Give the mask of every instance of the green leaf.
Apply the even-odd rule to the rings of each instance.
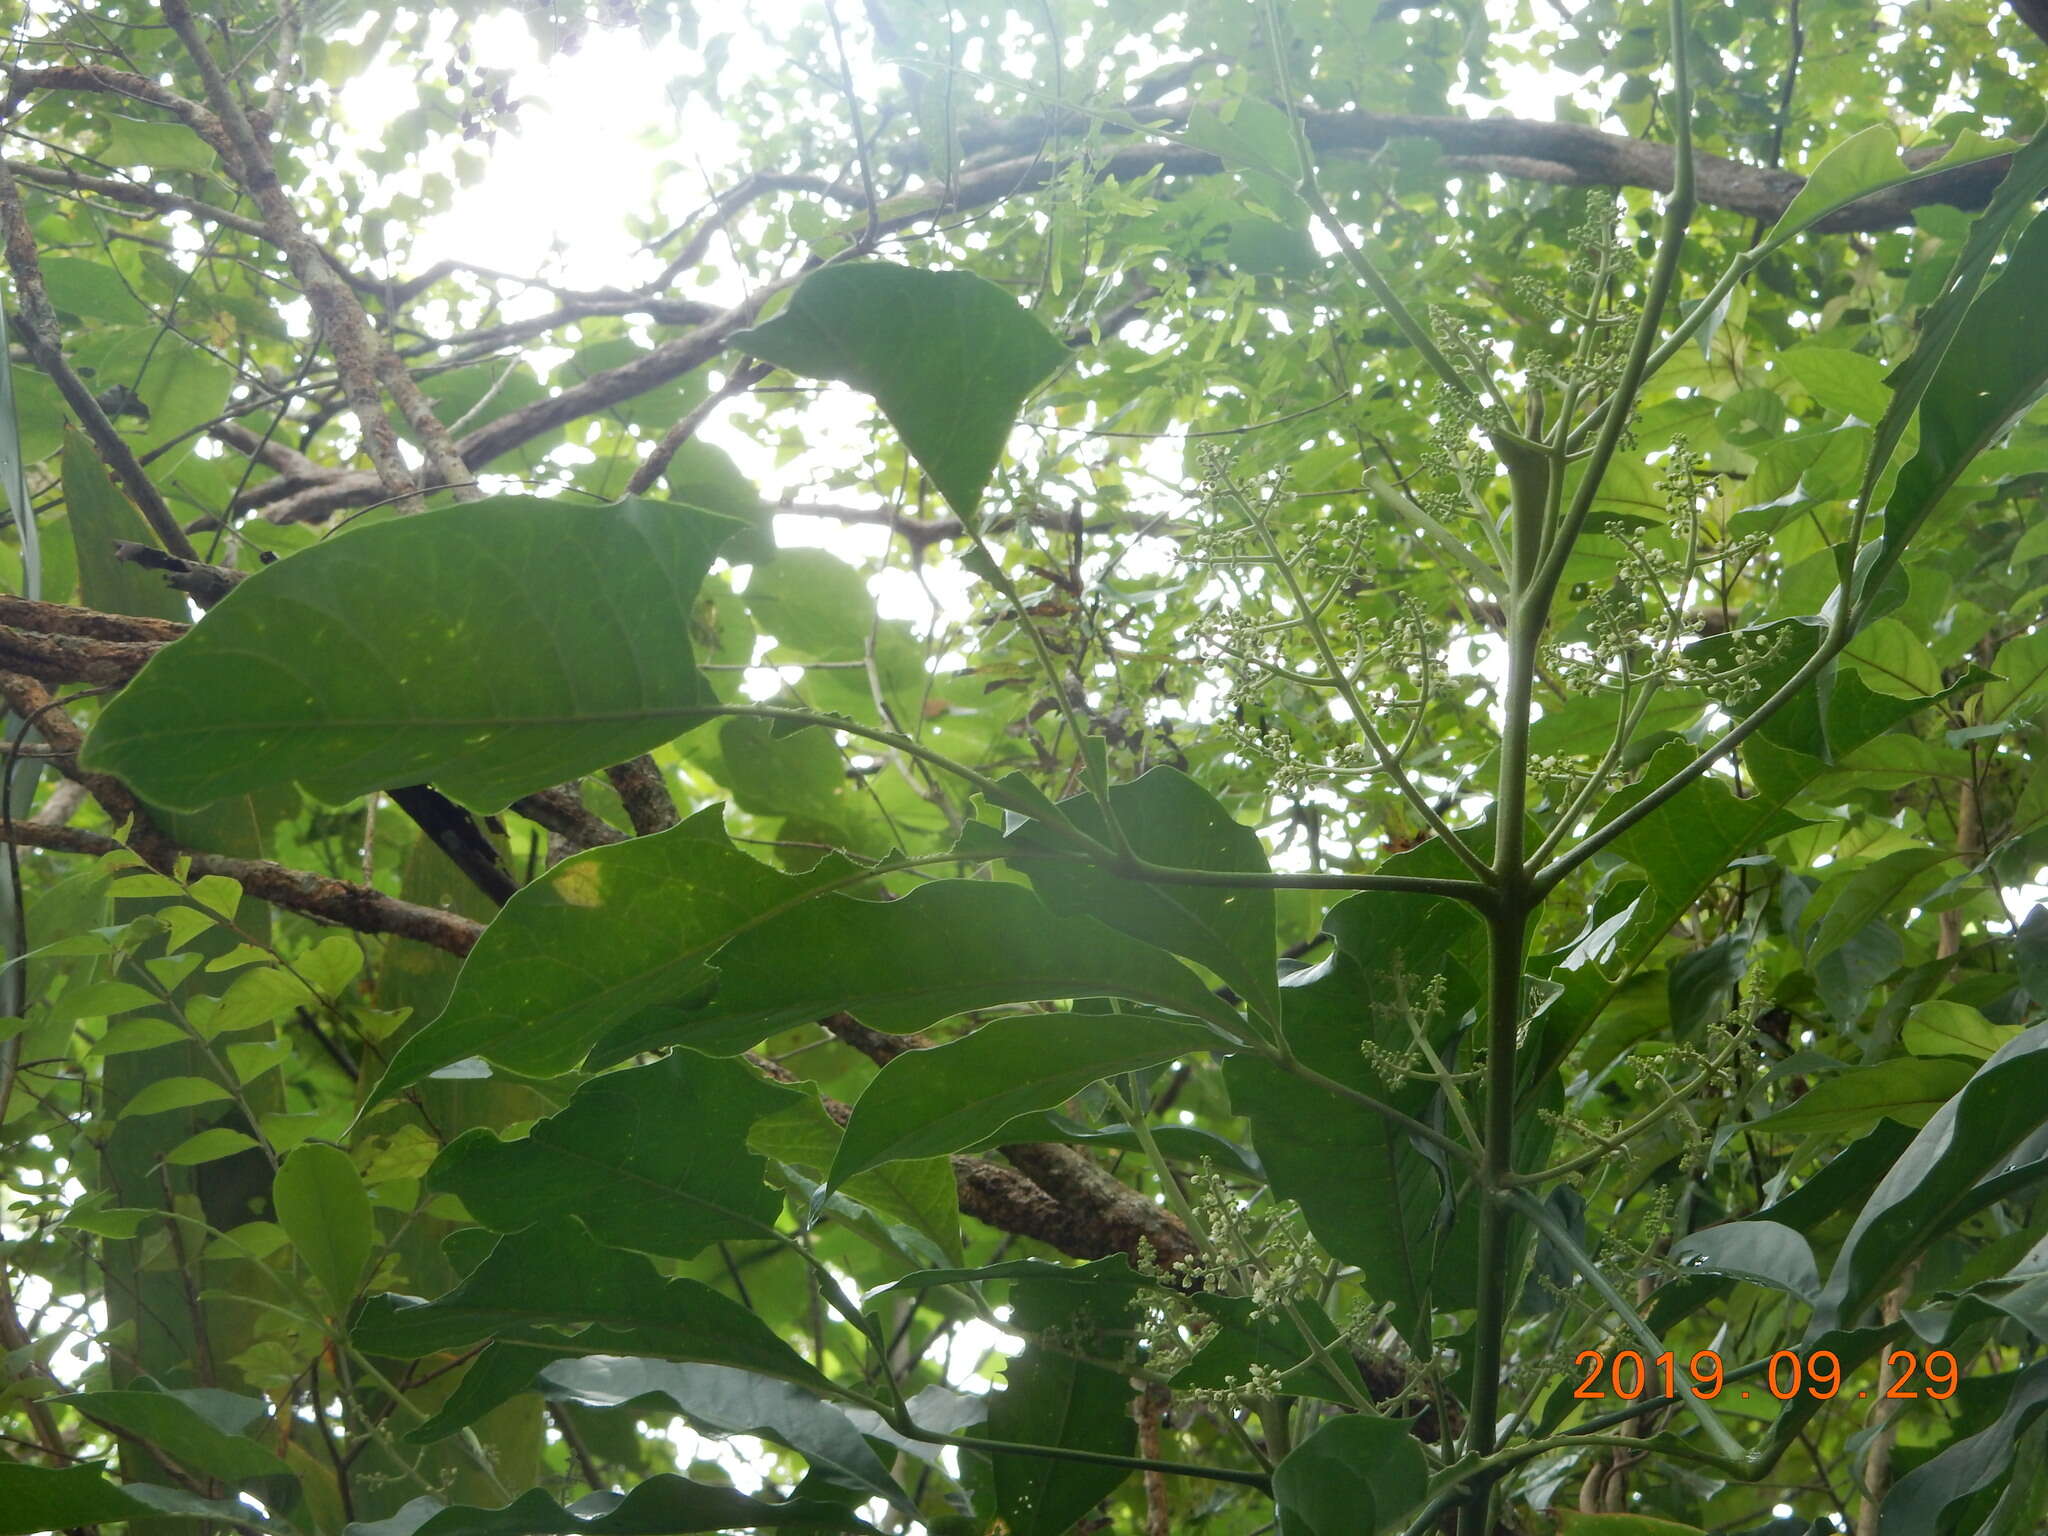
[[[217,1127],[199,1132],[177,1144],[165,1154],[163,1161],[172,1166],[194,1166],[223,1159],[257,1147],[256,1139],[243,1132],[225,1127]]]
[[[1281,1536],[1375,1536],[1400,1528],[1403,1518],[1421,1503],[1427,1492],[1428,1468],[1419,1444],[1402,1421],[1361,1415],[1349,1415],[1325,1421],[1274,1468],[1273,1485]]]
[[[1359,1266],[1368,1295],[1392,1308],[1391,1321],[1418,1353],[1430,1350],[1430,1311],[1469,1304],[1473,1285],[1470,1202],[1446,1202],[1447,1180],[1436,1153],[1417,1145],[1408,1131],[1360,1103],[1315,1090],[1264,1059],[1239,1054],[1224,1064],[1232,1106],[1250,1120],[1252,1139],[1277,1195],[1298,1202],[1313,1232],[1334,1257]],[[1321,1074],[1418,1119],[1431,1119],[1434,1087],[1411,1080],[1386,1082],[1359,1049],[1366,1040],[1403,1054],[1413,1047],[1408,1023],[1396,1012],[1393,985],[1397,970],[1411,1002],[1441,976],[1445,1001],[1432,1038],[1440,1052],[1453,1049],[1449,1023],[1475,999],[1470,978],[1447,953],[1462,932],[1461,914],[1446,901],[1369,893],[1349,898],[1332,911],[1324,926],[1342,932],[1337,952],[1318,965],[1289,978],[1282,990],[1284,1035],[1298,1060]]]
[[[1065,1013],[993,1020],[967,1037],[933,1049],[904,1052],[887,1064],[856,1100],[828,1180],[829,1188],[885,1162],[946,1154],[971,1145],[1021,1114],[1054,1107],[1101,1078],[1216,1048],[1215,1033],[1201,1025],[1167,1018],[1117,1013]]]
[[[1759,796],[1738,796],[1723,780],[1702,775],[1614,841],[1613,851],[1641,867],[1660,898],[1653,923],[1674,905],[1690,906],[1704,881],[1718,875],[1731,860],[1802,824],[1802,820]],[[1617,794],[1607,802],[1606,816],[1612,818],[1691,759],[1694,751],[1682,742],[1660,750],[1648,764],[1638,785]]]
[[[909,451],[961,518],[972,518],[1024,399],[1066,361],[1065,345],[1005,291],[970,271],[935,272],[872,262],[828,265],[805,279],[786,307],[770,321],[734,336],[733,345],[790,372],[840,380],[874,396]]]
[[[1148,883],[1120,877],[1090,865],[1065,860],[1029,859],[1020,865],[1049,907],[1060,913],[1096,916],[1122,932],[1177,953],[1215,972],[1269,1022],[1280,1017],[1274,896],[1269,889]],[[1146,861],[1168,867],[1264,875],[1271,869],[1257,832],[1236,822],[1209,791],[1177,769],[1161,766],[1109,791],[1111,809],[1133,852]],[[1060,808],[1078,828],[1103,841],[1110,839],[1099,801],[1089,794],[1063,800]],[[1049,846],[1039,830],[1027,822],[1004,839],[1013,848],[1045,850]]]
[[[260,570],[152,661],[102,713],[83,758],[157,803],[190,810],[231,795],[293,780],[330,805],[371,790],[430,780],[464,804],[494,812],[521,794],[630,757],[697,723],[708,697],[688,643],[688,611],[715,551],[735,525],[710,513],[638,499],[599,508],[505,496],[363,527]]]
[[[862,661],[876,628],[876,605],[862,573],[825,549],[797,548],[780,552],[775,559],[752,572],[742,601],[759,627],[792,654],[811,661]]]
[[[1680,1040],[1693,1039],[1705,1025],[1722,1017],[1734,1006],[1736,991],[1746,970],[1749,946],[1746,937],[1739,933],[1724,934],[1700,950],[1675,958],[1668,969],[1666,991],[1672,1034]]]
[[[157,1114],[230,1098],[230,1090],[213,1080],[187,1076],[176,1076],[153,1081],[138,1092],[122,1107],[121,1115],[129,1117]]]
[[[2029,704],[2048,689],[2048,632],[2039,630],[2011,637],[2001,645],[1993,660],[1991,670],[1998,675],[1985,685],[1979,697],[1979,718],[1986,721],[1997,721],[2019,717]],[[2034,525],[2038,529],[2048,529],[2048,518]]]
[[[1986,1427],[1951,1444],[1898,1480],[1889,1490],[1880,1509],[1884,1536],[1937,1536],[1944,1512],[1954,1503],[2000,1480],[2012,1462],[2018,1439],[2048,1405],[2048,1362],[2035,1362],[2019,1374],[1998,1417]]]
[[[880,1217],[925,1235],[951,1262],[962,1261],[957,1179],[946,1157],[892,1162],[849,1179],[839,1192]],[[755,1121],[748,1133],[748,1148],[786,1165],[806,1169],[822,1180],[830,1168],[843,1136],[843,1128],[826,1112],[814,1083],[796,1086],[801,1098],[783,1110]]]
[[[1130,1326],[1130,1292],[1119,1288],[1020,1281],[1011,1290],[1012,1321],[1030,1336],[1055,1334],[1072,1354],[1035,1341],[1006,1363],[1003,1389],[991,1396],[987,1425],[988,1439],[1130,1455],[1135,1437],[1131,1387],[1123,1373],[1075,1356],[1114,1360],[1122,1354]],[[1125,1480],[1126,1469],[1029,1456],[1001,1455],[991,1447],[996,1511],[1013,1536],[1059,1536]]]
[[[1780,354],[1777,363],[1826,410],[1872,423],[1881,418],[1891,398],[1884,382],[1886,368],[1878,359],[1837,347],[1803,344]]]
[[[134,1389],[76,1393],[50,1400],[144,1441],[189,1471],[238,1486],[270,1477],[289,1476],[287,1466],[275,1455],[245,1433],[253,1424],[268,1422],[263,1401],[207,1388],[176,1392]]]
[[[114,981],[99,981],[70,986],[50,1009],[48,1015],[53,1022],[70,1022],[91,1018],[103,1018],[137,1009],[156,1007],[160,1000],[157,995],[133,983]]]
[[[1809,1338],[1831,1329],[1855,1326],[1874,1299],[1929,1243],[2010,1189],[2021,1187],[2048,1171],[2048,1160],[2032,1142],[2041,1127],[2040,1105],[2048,1094],[2048,1024],[2037,1024],[2000,1048],[1948,1101],[1938,1107],[1868,1198],[1837,1255],[1809,1329]],[[1921,1062],[1921,1066],[1960,1065],[1935,1059]]]
[[[1959,1055],[1985,1060],[2020,1033],[2018,1027],[1995,1025],[1976,1009],[1952,1000],[1936,999],[1913,1006],[1901,1030],[1901,1044],[1915,1055]]]
[[[444,1507],[430,1496],[413,1500],[388,1519],[349,1524],[344,1536],[585,1536],[669,1536],[746,1529],[797,1527],[817,1531],[872,1533],[875,1529],[839,1505],[808,1498],[773,1504],[727,1487],[696,1483],[668,1473],[644,1479],[621,1498],[603,1492],[566,1510],[541,1489],[530,1489],[511,1504],[495,1510],[469,1506]]]
[[[142,166],[161,171],[211,171],[215,161],[214,151],[184,124],[108,114],[99,121],[106,140],[96,157],[109,166],[124,167]]]
[[[368,1299],[351,1327],[355,1344],[370,1353],[407,1358],[460,1349],[487,1339],[560,1353],[567,1347],[580,1354],[639,1355],[736,1367],[831,1394],[832,1385],[749,1310],[697,1280],[663,1278],[645,1258],[601,1245],[576,1221],[561,1218],[503,1238],[463,1281],[439,1298],[427,1303],[385,1294]]]
[[[1916,411],[1921,423],[1920,450],[1900,475],[1885,509],[1883,528],[1856,591],[1878,592],[1912,536],[1968,462],[2006,424],[2040,391],[2041,350],[2033,344],[2044,299],[2039,264],[2048,257],[2048,232],[2036,220],[2022,236],[1994,286],[1979,299],[1978,290],[2011,225],[2048,186],[2048,126],[2018,152],[1984,212],[1977,217],[1943,294],[1923,315],[1915,349],[1889,377],[1893,403],[1879,425],[1858,498],[1866,506]]]
[[[713,957],[721,978],[713,1001],[671,1026],[607,1040],[605,1050],[618,1053],[672,1042],[719,1054],[744,1050],[779,1029],[847,1009],[873,1028],[908,1033],[969,1009],[1078,997],[1122,997],[1209,1020],[1223,1044],[1239,1018],[1178,961],[1091,918],[1054,916],[1031,891],[1009,884],[950,878],[928,883],[899,900],[883,902],[828,894],[792,907],[740,933]]]
[[[44,285],[54,308],[68,315],[122,325],[151,324],[150,310],[134,295],[113,263],[70,256],[44,255],[41,262]]]
[[[108,1479],[96,1466],[83,1464],[58,1468],[37,1466],[9,1460],[0,1460],[0,1536],[44,1536],[82,1526],[138,1519],[149,1512]]]
[[[1939,694],[1943,688],[1942,668],[1928,643],[1905,623],[1889,616],[1864,625],[1843,651],[1843,660],[1857,671],[1869,687],[1882,694],[1918,701]]]
[[[436,1412],[405,1434],[407,1444],[427,1445],[463,1430],[510,1400],[533,1390],[537,1373],[549,1363],[573,1354],[572,1349],[513,1341],[493,1341],[477,1353]]]
[[[1969,1065],[1944,1059],[1907,1056],[1843,1072],[1818,1082],[1805,1095],[1787,1107],[1750,1123],[1745,1129],[1753,1133],[1854,1135],[1867,1129],[1886,1115],[1908,1125],[1923,1125],[1970,1077]]]
[[[803,1455],[811,1472],[859,1499],[879,1497],[914,1517],[917,1510],[843,1411],[785,1382],[722,1367],[631,1358],[588,1358],[560,1361],[543,1368],[537,1380],[547,1397],[597,1407],[620,1407],[650,1396],[666,1398],[699,1432],[722,1437],[737,1434],[759,1436]]]
[[[1807,952],[1807,963],[1814,966],[1883,913],[1904,909],[1909,891],[1929,891],[1941,883],[1943,869],[1955,856],[1937,847],[1903,848],[1847,875],[1824,912]]]
[[[713,804],[667,832],[593,850],[564,861],[514,895],[487,928],[466,962],[445,1009],[400,1048],[367,1103],[374,1104],[443,1067],[475,1055],[531,1076],[550,1076],[575,1067],[602,1035],[655,1009],[673,1009],[714,982],[706,958],[730,937],[801,898],[806,890],[845,867],[829,860],[805,876],[789,877],[734,848],[723,830],[722,808]]]
[[[794,1095],[735,1060],[717,1060],[681,1051],[650,1065],[608,1074],[584,1084],[561,1112],[537,1122],[521,1140],[503,1140],[481,1127],[466,1132],[443,1151],[428,1176],[431,1187],[455,1194],[474,1218],[497,1231],[511,1231],[576,1215],[599,1240],[612,1246],[678,1258],[691,1258],[709,1243],[725,1239],[772,1239],[782,1197],[764,1182],[765,1160],[745,1150],[748,1130],[757,1119],[787,1107]]]
[[[336,1147],[310,1142],[293,1149],[282,1161],[272,1186],[276,1215],[298,1254],[336,1308],[346,1308],[361,1287],[375,1245],[376,1233],[370,1201],[350,1156]]]
[[[1969,137],[1936,164],[1909,169],[1900,156],[1896,131],[1888,125],[1876,125],[1858,132],[1829,151],[1814,168],[1802,188],[1761,243],[1760,249],[1771,250],[1835,211],[1883,188],[2005,152],[2003,146]]]
[[[1810,1301],[1819,1291],[1820,1279],[1814,1255],[1804,1236],[1779,1222],[1759,1219],[1724,1223],[1692,1233],[1672,1245],[1672,1261],[1683,1268],[1736,1277],[1775,1288]]]

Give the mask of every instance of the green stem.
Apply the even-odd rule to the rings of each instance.
[[[1479,1161],[1473,1150],[1433,1127],[1378,1099],[1302,1063],[1286,1046],[1269,1046],[1257,1041],[1246,1041],[1247,1045],[1282,1070],[1347,1101],[1358,1104],[1469,1166]]]
[[[1613,393],[1603,408],[1596,440],[1569,510],[1552,533],[1533,589],[1546,602],[1556,586],[1626,428],[1657,347],[1660,320],[1672,294],[1696,202],[1691,133],[1691,84],[1685,49],[1686,32],[1682,0],[1670,0],[1670,22],[1674,79],[1671,113],[1676,132],[1674,186],[1667,204],[1656,258],[1629,353]]]
[[[1509,1293],[1509,1214],[1496,1193],[1513,1174],[1517,1040],[1531,908],[1525,892],[1503,892],[1503,907],[1489,925],[1489,979],[1484,1143],[1479,1178],[1484,1199],[1480,1209],[1475,1272],[1478,1307],[1473,1330],[1473,1376],[1468,1411],[1468,1454],[1483,1459],[1495,1450]],[[1460,1536],[1485,1536],[1491,1529],[1489,1509],[1492,1481],[1480,1480],[1460,1515]],[[1502,846],[1495,867],[1515,869],[1521,857],[1520,838],[1508,835],[1507,804],[1496,814],[1496,836]],[[1521,786],[1511,795],[1516,825],[1519,829]],[[1509,731],[1526,741],[1526,711],[1519,731]]]
[[[1204,1249],[1213,1248],[1212,1239],[1205,1224],[1188,1200],[1185,1192],[1158,1144],[1149,1120],[1149,1107],[1134,1074],[1126,1076],[1132,1090],[1129,1098],[1119,1091],[1113,1079],[1104,1079],[1102,1087],[1133,1130],[1160,1186],[1168,1208],[1178,1218]]]

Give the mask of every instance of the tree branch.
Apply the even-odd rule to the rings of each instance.
[[[387,934],[417,940],[461,957],[469,953],[484,926],[462,915],[399,900],[364,886],[334,879],[272,862],[193,852],[189,871],[194,876],[222,875],[240,882],[245,892],[278,907],[367,934]],[[66,826],[48,826],[35,821],[15,821],[11,840],[18,845],[98,858],[124,846],[111,837]]]

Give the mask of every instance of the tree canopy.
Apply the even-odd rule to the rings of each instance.
[[[6,349],[0,356],[0,844],[0,1532],[405,1536],[737,1531],[1281,1536],[2024,1536],[2048,1513],[2048,594],[2048,12],[2038,0],[1876,7],[1824,0],[1385,4],[1349,0],[822,0],[722,10],[666,0],[374,7],[343,0],[10,6],[0,158]],[[580,141],[548,100],[592,56],[618,116]],[[603,232],[560,228],[594,188],[620,190]]]

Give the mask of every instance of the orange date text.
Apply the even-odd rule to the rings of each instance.
[[[1957,1358],[1945,1349],[1922,1354],[1898,1347],[1885,1353],[1885,1385],[1851,1392],[1845,1389],[1841,1362],[1831,1351],[1820,1350],[1804,1355],[1789,1349],[1772,1354],[1761,1373],[1745,1373],[1746,1388],[1731,1383],[1718,1352],[1703,1349],[1681,1364],[1671,1351],[1651,1356],[1632,1349],[1609,1352],[1587,1349],[1576,1355],[1575,1366],[1585,1374],[1573,1394],[1576,1399],[1632,1401],[1646,1396],[1715,1398],[1725,1391],[1741,1397],[1768,1396],[1785,1402],[1801,1397],[1825,1400],[1842,1396],[1945,1400],[1954,1395],[1960,1379]]]

